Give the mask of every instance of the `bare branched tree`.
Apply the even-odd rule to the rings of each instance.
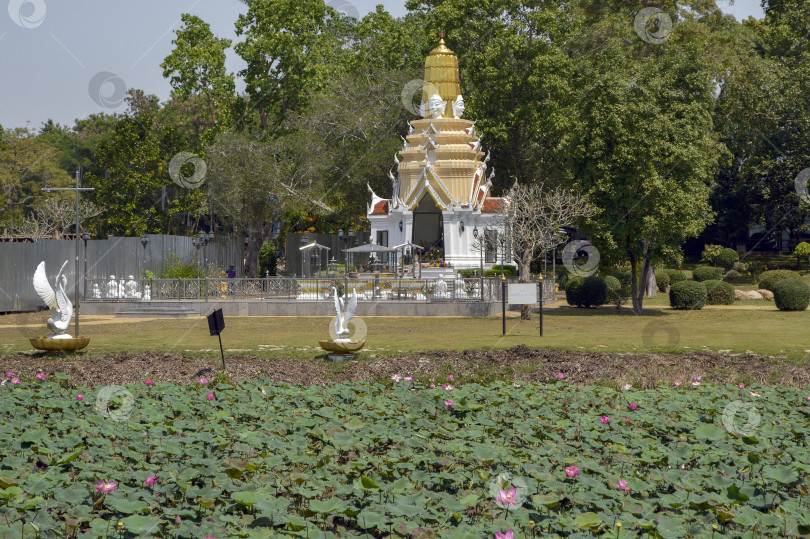
[[[508,202],[498,214],[503,223],[505,238],[519,267],[519,282],[530,283],[530,264],[537,254],[544,253],[555,247],[562,241],[558,232],[561,228],[573,226],[579,218],[592,216],[595,210],[589,203],[576,193],[563,187],[546,189],[543,184],[520,185],[516,183],[508,193]],[[531,305],[524,305],[521,312],[521,319],[531,320]]]

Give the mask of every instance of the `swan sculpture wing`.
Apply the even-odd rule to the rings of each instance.
[[[33,285],[37,294],[50,309],[58,309],[55,293],[48,280],[45,269],[45,262],[43,261],[38,266],[33,278]]]
[[[341,334],[342,316],[342,304],[341,300],[338,296],[337,289],[333,287],[334,291],[334,296],[336,313],[335,324],[335,334],[339,336]]]
[[[349,320],[353,317],[356,311],[358,301],[356,291],[354,288],[352,295],[347,307],[344,320],[344,327],[348,328],[348,324]]]

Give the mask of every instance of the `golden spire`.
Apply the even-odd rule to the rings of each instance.
[[[444,41],[444,32],[441,31],[439,45],[429,53],[426,59],[424,79],[426,83],[423,89],[423,100],[426,104],[430,98],[429,94],[437,90],[443,101],[447,101],[444,118],[453,118],[452,104],[461,93],[460,88],[460,81],[458,60],[454,52],[447,47]]]

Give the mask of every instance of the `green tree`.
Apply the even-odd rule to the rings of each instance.
[[[181,18],[183,25],[177,30],[172,53],[166,57],[161,65],[164,77],[169,79],[177,99],[186,100],[193,96],[201,97],[211,126],[227,126],[232,115],[235,92],[234,75],[227,73],[225,66],[226,51],[231,45],[231,40],[218,38],[211,32],[210,25],[198,17],[184,13]]]
[[[300,112],[306,107],[308,98],[312,92],[322,88],[329,79],[339,74],[340,58],[351,53],[345,48],[347,36],[347,22],[333,9],[326,6],[322,0],[254,0],[248,3],[248,12],[240,16],[236,24],[236,33],[245,39],[235,46],[235,51],[248,65],[239,73],[244,79],[249,100],[240,115],[247,119],[250,111],[256,111],[261,129],[271,135],[280,129],[290,112]]]
[[[573,78],[575,89],[566,110],[571,122],[563,136],[562,150],[569,163],[571,181],[601,211],[584,226],[605,263],[631,265],[633,312],[642,315],[645,285],[652,267],[657,262],[678,261],[682,256],[680,247],[686,238],[697,236],[713,216],[709,203],[710,184],[726,151],[713,127],[714,84],[723,68],[720,38],[724,20],[712,21],[714,2],[684,2],[667,14],[677,22],[665,44],[654,44],[641,39],[629,22],[644,5],[640,2],[607,2],[605,18],[584,25],[571,42],[577,68]]]
[[[804,242],[800,242],[796,247],[793,254],[799,258],[799,264],[801,267],[801,259],[808,256],[808,261],[810,261],[810,243]]]

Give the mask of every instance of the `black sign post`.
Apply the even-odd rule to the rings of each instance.
[[[215,310],[207,316],[210,335],[213,336],[218,336],[222,359],[222,366],[224,370],[225,368],[224,352],[223,350],[221,338],[221,333],[225,326],[223,313],[221,308]]]

